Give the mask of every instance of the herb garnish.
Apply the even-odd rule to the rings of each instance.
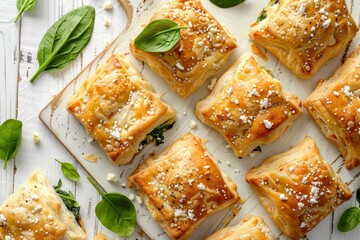
[[[71,191],[67,192],[63,191],[61,188],[62,186],[62,182],[60,178],[57,186],[53,186],[55,190],[58,195],[62,200],[69,211],[71,211],[74,215],[77,222],[81,225],[80,222],[80,207],[77,202]]]
[[[267,12],[268,8],[280,2],[278,1],[280,0],[271,0],[269,3],[262,11],[259,15],[258,19],[257,17],[257,22],[261,22],[263,20],[267,18]]]
[[[10,119],[6,121],[1,125],[0,126],[0,159],[4,160],[3,169],[5,169],[7,165],[7,162],[15,157],[19,149],[21,143],[22,131],[22,122],[18,120],[14,119]]]
[[[357,227],[360,222],[360,207],[352,207],[350,208],[349,208],[342,214],[338,223],[337,227],[340,232],[347,232],[352,230]],[[358,188],[356,194],[356,198],[358,203],[360,204],[360,188]]]
[[[236,6],[245,1],[246,0],[210,0],[210,2],[211,2],[217,6],[223,8],[228,8]]]
[[[23,12],[33,10],[37,3],[37,0],[17,0],[17,4],[18,14],[15,18],[14,23],[16,23],[22,14]]]
[[[147,134],[145,139],[140,143],[140,147],[144,147],[144,146],[149,144],[155,141],[155,145],[157,146],[163,143],[164,137],[163,133],[172,128],[175,123],[174,121],[169,121],[160,125]]]
[[[91,6],[82,6],[64,15],[56,22],[55,22],[45,34],[40,43],[37,54],[37,58],[39,63],[39,67],[30,80],[32,83],[38,76],[38,75],[44,71],[55,71],[63,68],[77,58],[78,56],[88,43],[91,37],[93,30],[95,18],[95,9]]]
[[[170,20],[166,19],[157,19],[148,24],[139,35],[135,40],[134,43],[137,48],[146,52],[165,52],[171,50],[176,44],[180,38],[180,29],[185,29],[188,27],[181,27],[176,23]]]
[[[89,176],[88,180],[102,197],[102,199],[97,205],[95,209],[96,216],[105,227],[121,236],[126,237],[130,236],[136,228],[136,210],[132,202],[125,196],[119,193],[114,192],[106,193],[102,192],[99,188]]]
[[[55,160],[55,161],[61,164],[61,169],[65,177],[69,179],[70,180],[75,181],[75,182],[80,180],[80,176],[75,167],[70,163],[66,162],[62,162],[56,159]]]

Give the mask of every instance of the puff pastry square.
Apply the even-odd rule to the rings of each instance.
[[[346,45],[356,34],[358,28],[354,20],[348,11],[345,0],[271,0],[270,2],[259,15],[258,21],[250,26],[250,32],[249,36],[256,42],[264,47],[280,59],[281,62],[300,78],[307,79],[313,76],[329,59],[338,55],[344,49]]]
[[[228,227],[220,230],[210,236],[209,236],[204,240],[275,240],[275,237],[267,225],[262,217],[250,215],[242,220],[238,225],[232,227]]]
[[[80,89],[71,98],[67,104],[68,111],[76,117],[84,126],[87,131],[100,145],[112,162],[117,165],[129,163],[141,147],[141,142],[145,139],[146,135],[157,127],[165,122],[174,120],[176,112],[173,108],[162,102],[159,95],[155,93],[151,86],[134,67],[128,59],[121,55],[115,54],[109,58],[106,62],[98,67],[93,75],[86,79]]]
[[[349,57],[344,64],[333,75],[330,79],[326,81],[322,80],[318,82],[317,86],[313,93],[305,100],[304,105],[311,116],[320,128],[324,135],[329,139],[337,146],[345,160],[346,167],[351,170],[360,164],[360,47],[358,47]]]
[[[271,157],[265,160],[260,167],[250,170],[246,177],[246,181],[250,183],[268,213],[282,231],[291,238],[298,239],[312,229],[338,206],[352,197],[351,192],[332,168],[322,157],[317,146],[311,137],[306,137],[303,141],[288,151]]]
[[[239,201],[239,196],[237,192],[237,187],[227,175],[223,174],[215,163],[209,152],[205,149],[203,140],[189,133],[187,133],[158,156],[146,160],[129,178],[129,183],[131,187],[135,187],[143,199],[146,206],[153,217],[165,231],[171,239],[187,239],[204,218],[211,214],[223,209]]]
[[[174,0],[162,7],[159,12],[154,15],[150,22],[159,19],[169,19],[179,24],[179,26],[187,26],[187,28],[180,31],[181,37],[178,43],[172,50],[162,53],[147,53],[135,47],[134,42],[130,42],[130,49],[133,55],[140,60],[144,61],[169,84],[171,88],[181,96],[186,97],[190,95],[203,84],[204,81],[218,72],[225,66],[225,61],[235,47],[237,47],[235,37],[231,36],[213,16],[203,8],[200,0]]]
[[[302,112],[301,106],[301,102],[298,97],[282,89],[279,81],[275,79],[265,70],[261,68],[255,59],[248,54],[244,54],[233,65],[218,81],[211,94],[203,100],[197,103],[195,113],[198,118],[203,122],[218,131],[224,138],[238,157],[243,157],[249,154],[253,149],[262,144],[269,143],[279,138]]]
[[[73,214],[67,209],[62,200],[57,194],[54,189],[42,173],[35,173],[20,187],[18,191],[12,194],[0,208],[0,239],[16,239],[39,240],[56,240],[60,239],[79,240],[83,240],[87,239],[87,235],[77,222]]]

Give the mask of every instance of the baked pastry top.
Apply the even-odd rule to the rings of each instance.
[[[93,75],[86,79],[80,88],[69,100],[67,104],[68,111],[76,117],[85,127],[87,131],[99,144],[114,164],[125,164],[131,161],[141,147],[141,142],[145,139],[147,134],[165,122],[174,120],[176,112],[173,108],[162,102],[158,94],[155,93],[151,86],[135,68],[127,58],[118,54],[114,54],[107,61],[98,67]]]
[[[147,159],[129,178],[129,183],[131,187],[135,187],[138,191],[150,213],[169,236],[172,239],[187,239],[204,218],[209,215],[236,203],[239,199],[236,186],[229,177],[221,172],[209,152],[205,149],[203,140],[189,133],[187,133],[174,143],[158,156]]]
[[[76,220],[74,215],[67,209],[62,200],[57,194],[54,189],[42,173],[35,173],[20,187],[18,191],[12,194],[0,208],[0,239],[17,239],[40,240],[56,240],[60,239],[79,240],[83,240],[87,239],[87,235]]]
[[[238,157],[244,157],[253,151],[259,145],[272,142],[281,136],[289,126],[291,126],[296,118],[302,113],[301,102],[298,97],[282,89],[279,81],[275,79],[265,70],[261,68],[255,59],[248,54],[243,54],[232,66],[218,81],[211,94],[203,100],[197,103],[195,113],[200,120],[218,131],[224,138]]]
[[[358,47],[349,57],[346,61],[333,75],[330,79],[326,81],[322,80],[318,82],[317,86],[313,93],[308,97],[304,103],[305,107],[314,120],[318,125],[325,136],[333,142],[337,146],[345,160],[346,167],[351,170],[360,164],[360,47]]]
[[[180,39],[176,46],[171,50],[163,53],[152,53],[143,51],[139,49],[134,45],[134,40],[130,44],[130,50],[135,57],[145,62],[170,85],[170,87],[182,97],[186,97],[190,95],[203,84],[204,81],[215,74],[222,69],[228,56],[237,45],[233,36],[229,35],[219,22],[208,12],[203,7],[200,0],[174,0],[161,8],[153,17],[149,22],[159,19],[168,19],[176,23],[180,26],[185,26],[188,28],[180,30]]]
[[[338,55],[344,49],[346,45],[356,34],[358,28],[347,8],[345,0],[271,0],[267,7],[259,14],[258,21],[250,26],[250,32],[249,36],[256,42],[264,47],[280,59],[281,62],[300,78],[307,79],[313,76],[329,59]]]
[[[258,196],[262,204],[271,217],[282,231],[291,238],[298,239],[312,229],[339,205],[351,198],[352,194],[347,185],[343,183],[338,175],[326,161],[322,157],[317,146],[312,138],[307,136],[302,142],[285,152],[268,158],[262,163],[260,167],[252,169],[247,173],[246,180],[251,185]]]
[[[205,240],[275,240],[275,237],[267,225],[262,217],[250,215],[245,218],[238,224],[232,227],[229,227],[222,229],[207,237]]]

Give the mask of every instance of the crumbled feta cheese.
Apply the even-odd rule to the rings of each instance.
[[[306,227],[306,223],[305,222],[301,222],[300,228],[305,228]]]
[[[188,183],[191,187],[192,185],[192,184],[194,181],[194,179],[190,179],[189,181],[188,179]]]
[[[261,99],[260,102],[260,107],[264,109],[268,108],[269,104],[269,99],[267,98],[263,98],[265,99]]]
[[[318,203],[317,199],[318,197],[319,188],[314,186],[311,188],[311,191],[312,197],[311,197],[309,202],[312,204]]]
[[[111,23],[112,22],[108,19],[104,19],[103,23],[104,21],[104,26],[107,27],[109,27]]]
[[[265,119],[264,121],[263,119],[263,122],[265,126],[267,129],[271,129],[273,125],[273,123]]]
[[[139,205],[142,205],[143,202],[140,196],[137,196],[135,197],[137,202],[138,202]]]
[[[333,95],[338,96],[339,96],[339,92],[335,91],[333,91]]]
[[[303,203],[299,202],[298,205],[299,210],[301,210],[305,205]]]
[[[113,2],[112,1],[108,1],[104,3],[103,8],[105,10],[109,10],[109,11],[113,9]]]
[[[39,196],[37,194],[33,194],[31,197],[32,199],[36,201],[37,200],[39,200]]]
[[[331,23],[331,19],[329,18],[326,20],[325,21],[322,25],[326,30],[330,25]]]
[[[240,121],[241,119],[243,123],[246,124],[247,122],[247,117],[243,115],[240,116]]]
[[[306,3],[302,3],[299,8],[299,11],[301,15],[304,15],[305,13],[306,7]]]
[[[341,90],[345,95],[346,96],[348,97],[351,96],[351,91],[350,93],[351,88],[348,86],[344,86]]]
[[[135,196],[132,194],[129,195],[129,200],[132,201],[135,199]]]
[[[11,236],[10,235],[6,235],[5,238],[5,240],[11,240]]]
[[[197,127],[197,123],[193,120],[191,120],[190,126],[191,124],[191,129],[196,129]]]
[[[285,201],[289,199],[283,194],[280,194],[279,198],[281,199],[279,200]]]
[[[175,209],[174,213],[174,217],[176,218],[179,217],[183,217],[187,216],[185,211],[181,209]]]
[[[33,136],[33,141],[36,145],[37,144],[40,142],[40,136],[39,135],[34,133]]]
[[[206,188],[204,184],[203,183],[199,183],[197,186],[198,190],[205,190]]]
[[[295,170],[293,166],[291,166],[290,165],[289,170],[291,173],[295,171],[293,170]]]
[[[230,145],[226,144],[228,145],[225,145],[226,150],[227,149],[230,149],[231,148]]]
[[[124,188],[126,188],[126,183],[122,183],[121,186]]]
[[[111,172],[107,174],[107,181],[112,182],[118,182],[118,180],[117,176],[113,173],[111,173]]]
[[[0,223],[5,224],[6,223],[6,219],[4,215],[2,214],[0,214]]]
[[[90,137],[86,140],[90,143],[94,142],[94,138]]]
[[[193,220],[195,220],[195,214],[191,213],[193,212],[189,210],[188,213],[187,217],[191,220],[195,221]]]
[[[217,81],[217,79],[216,78],[212,78],[210,81],[210,82],[207,87],[209,88],[207,89],[213,90],[214,87]]]
[[[232,164],[228,161],[226,161],[226,164],[229,166]]]
[[[249,97],[252,97],[253,95],[258,97],[259,96],[260,96],[256,88],[253,88],[249,95]]]
[[[252,152],[248,155],[252,158],[254,157],[256,153],[254,152]]]

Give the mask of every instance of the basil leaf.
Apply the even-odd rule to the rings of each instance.
[[[14,23],[16,23],[22,14],[23,12],[33,10],[37,3],[37,0],[17,0],[17,8],[19,12],[18,14],[15,18]]]
[[[90,177],[88,177],[88,180],[102,197],[102,199],[97,205],[95,209],[96,216],[105,227],[121,236],[126,237],[130,236],[136,228],[136,210],[132,202],[125,196],[119,193],[112,192],[110,193],[105,193],[101,191]]]
[[[70,163],[62,162],[56,159],[54,160],[61,164],[61,169],[65,177],[75,182],[80,180],[80,176],[75,167]]]
[[[135,40],[134,43],[137,48],[146,52],[165,52],[171,50],[176,44],[180,38],[180,29],[185,29],[188,27],[179,27],[177,23],[167,19],[159,19],[153,21],[144,28],[143,30]]]
[[[210,0],[210,2],[211,2],[217,6],[221,8],[228,8],[233,7],[240,4],[241,3],[245,1],[246,0]]]
[[[62,186],[62,182],[60,178],[57,186],[53,186],[56,192],[60,198],[61,198],[68,210],[72,212],[75,217],[76,221],[81,225],[80,220],[80,207],[77,202],[71,191],[67,192],[62,190],[61,188]]]
[[[77,58],[78,56],[88,43],[91,37],[93,30],[95,18],[95,9],[90,6],[82,6],[64,15],[56,22],[55,22],[45,34],[40,43],[37,54],[37,58],[39,63],[39,67],[30,80],[32,83],[38,76],[38,75],[44,71],[55,71],[63,68]]]
[[[4,160],[3,169],[5,169],[9,160],[15,158],[16,155],[19,149],[21,143],[22,131],[22,122],[18,120],[12,119],[10,119],[6,121],[1,125],[0,126],[0,159]]]
[[[356,194],[356,198],[359,204],[360,204],[360,188],[358,188]]]
[[[341,216],[339,221],[337,227],[340,232],[345,232],[350,231],[356,227],[360,222],[360,208],[354,207],[350,207],[352,208],[347,209]]]

